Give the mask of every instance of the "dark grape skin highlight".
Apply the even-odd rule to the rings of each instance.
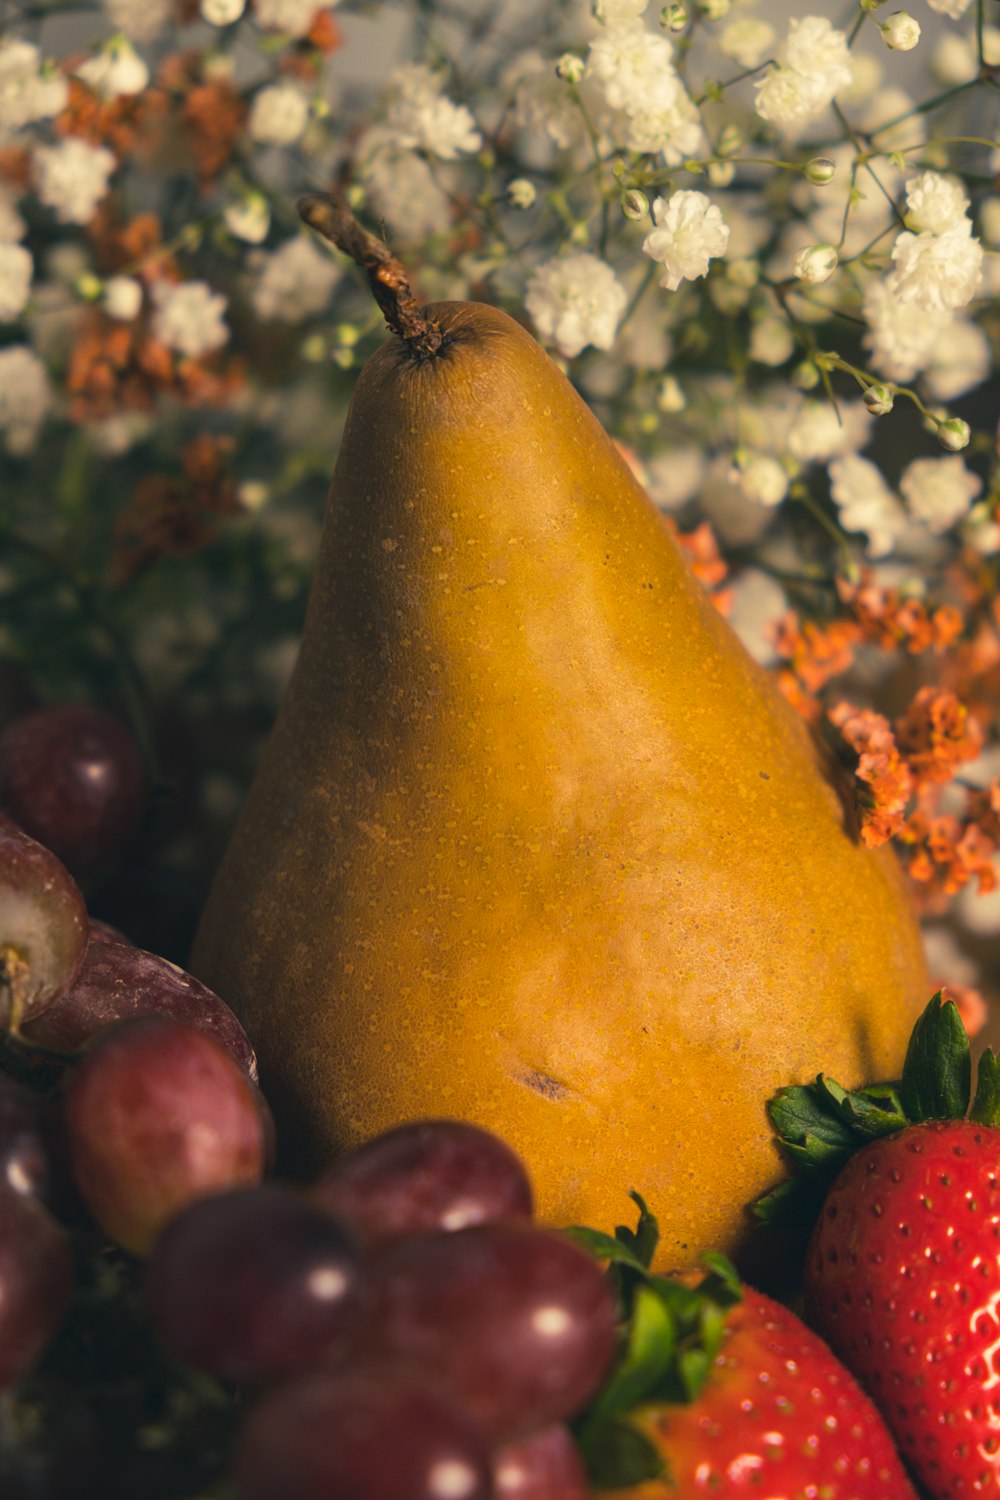
[[[75,982],[83,963],[90,936],[84,898],[72,877],[55,855],[0,814],[0,1026],[19,1026],[25,1020],[42,1012]]]

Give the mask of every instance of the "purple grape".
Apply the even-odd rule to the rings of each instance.
[[[497,1451],[493,1456],[493,1500],[590,1500],[590,1491],[584,1466],[578,1449],[568,1429],[558,1423]]]
[[[52,1174],[50,1151],[54,1122],[53,1106],[40,1095],[21,1085],[5,1074],[0,1073],[0,1186],[18,1193],[46,1199],[50,1189]]]
[[[24,830],[54,852],[76,874],[120,852],[137,833],[145,808],[145,775],[140,752],[131,734],[115,717],[95,708],[75,704],[40,709],[16,721],[0,737],[0,806]]]
[[[116,1021],[142,1015],[159,1014],[194,1025],[211,1036],[226,1049],[255,1082],[257,1078],[256,1058],[245,1032],[229,1007],[204,985],[167,960],[124,942],[102,937],[95,942],[93,934],[79,976],[71,989],[24,1029],[30,1040],[58,1052],[78,1051],[90,1037]]]
[[[595,1260],[564,1237],[529,1225],[509,1221],[402,1241],[373,1266],[375,1299],[372,1313],[358,1342],[361,1358],[410,1361],[464,1404],[493,1443],[505,1443],[574,1413],[598,1387],[613,1357],[616,1340],[616,1302]]]
[[[112,942],[132,946],[129,939],[117,928],[106,922],[90,917],[89,922],[89,939],[91,945],[107,942]]]
[[[40,1013],[75,982],[84,960],[88,939],[88,922],[83,898],[71,875],[53,854],[0,815],[0,1026],[18,1029],[23,1020]]]
[[[236,1472],[241,1500],[490,1500],[489,1461],[484,1441],[467,1415],[416,1375],[382,1371],[332,1375],[318,1373],[303,1376],[267,1394],[247,1418],[237,1449]]]
[[[378,1251],[407,1236],[438,1230],[452,1231],[504,1218],[531,1219],[532,1193],[526,1170],[514,1152],[498,1136],[476,1126],[451,1119],[412,1122],[381,1134],[342,1158],[317,1180],[313,1191],[320,1201],[354,1221],[370,1250]]]
[[[168,1351],[187,1363],[229,1382],[252,1382],[288,1373],[316,1360],[333,1346],[343,1345],[358,1325],[365,1305],[361,1248],[349,1226],[291,1187],[270,1184],[235,1190],[197,1202],[173,1219],[157,1242],[148,1266],[146,1291],[152,1322]]]
[[[66,1092],[65,1111],[70,1154],[77,1185],[99,1224],[114,1241],[134,1254],[145,1255],[169,1220],[195,1199],[261,1179],[266,1144],[256,1088],[229,1054],[204,1031],[167,1017],[145,1017],[114,1023],[95,1038],[77,1065]]]
[[[0,1389],[25,1374],[36,1363],[58,1329],[66,1312],[72,1288],[72,1260],[67,1238],[46,1210],[34,1199],[2,1186],[0,1190]]]

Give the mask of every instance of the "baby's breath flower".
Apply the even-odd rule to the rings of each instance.
[[[962,419],[953,417],[942,421],[938,426],[936,435],[941,446],[951,452],[959,452],[968,446],[971,436],[971,431],[968,423]]]
[[[954,318],[940,333],[934,344],[932,357],[923,374],[923,384],[929,396],[935,400],[950,401],[964,394],[986,379],[991,370],[991,349],[988,337],[979,325],[965,318]]]
[[[669,290],[677,290],[682,280],[694,280],[707,275],[711,259],[724,254],[729,240],[729,230],[718,207],[701,192],[682,190],[672,194],[669,199],[656,198],[651,208],[656,227],[646,236],[642,247],[645,254],[665,267],[659,285]]]
[[[635,114],[642,110],[653,112],[673,106],[680,86],[672,64],[673,46],[665,36],[647,30],[640,19],[616,23],[595,39],[590,46],[586,68],[587,76],[599,82],[608,106]]]
[[[280,32],[294,38],[304,37],[309,31],[317,11],[332,8],[338,0],[255,0],[255,15],[261,27]]]
[[[27,303],[29,297],[33,272],[33,261],[30,252],[16,243],[0,243],[0,323],[8,323],[17,318]]]
[[[884,23],[879,24],[884,43],[891,50],[908,51],[913,49],[920,39],[921,29],[918,21],[904,10],[891,14]]]
[[[556,75],[565,82],[572,84],[577,84],[582,80],[586,71],[586,65],[583,59],[575,53],[567,52],[560,57],[556,64]]]
[[[423,150],[442,160],[456,160],[460,155],[476,151],[483,142],[471,112],[463,105],[457,104],[443,93],[441,77],[432,69],[422,64],[406,64],[395,70],[389,81],[386,126],[397,147],[407,150]]]
[[[657,405],[662,412],[669,414],[675,414],[684,410],[687,404],[687,399],[679,382],[675,376],[669,375],[662,378],[657,388]]]
[[[958,225],[965,219],[969,206],[961,181],[956,177],[927,170],[908,182],[906,189],[907,214],[906,218],[909,228],[915,231],[939,234]]]
[[[845,34],[833,28],[826,17],[806,16],[791,19],[788,36],[778,49],[776,64],[757,83],[756,111],[761,117],[783,128],[796,127],[819,115],[830,103],[839,89],[848,85],[851,78],[850,57]]]
[[[959,456],[944,458],[924,458],[912,461],[904,471],[900,481],[900,488],[912,516],[935,534],[942,534],[964,517],[982,488],[982,481],[967,468]]]
[[[506,195],[511,206],[519,210],[527,210],[534,206],[537,199],[537,190],[534,184],[528,178],[520,177],[512,180],[508,185]]]
[[[246,0],[201,0],[200,7],[200,13],[203,19],[210,24],[221,27],[232,24],[244,14]]]
[[[38,195],[42,202],[53,209],[60,222],[86,224],[92,219],[98,204],[107,191],[110,178],[116,167],[116,158],[108,148],[93,145],[77,137],[70,137],[54,146],[41,146],[36,148],[32,159]]]
[[[273,253],[256,252],[253,264],[257,274],[251,295],[254,309],[260,319],[295,323],[320,312],[327,306],[334,287],[340,278],[341,271],[330,255],[316,245],[312,238],[299,234],[288,240]]]
[[[662,28],[673,33],[679,33],[684,30],[688,23],[689,13],[686,4],[681,0],[674,0],[662,8],[660,14],[660,24]]]
[[[982,237],[991,247],[1000,247],[1000,196],[992,196],[984,199],[979,207],[979,213]]]
[[[808,284],[814,285],[821,284],[829,280],[837,270],[839,259],[836,248],[828,244],[813,244],[802,249],[795,255],[794,266],[794,273],[796,277]]]
[[[889,279],[894,294],[901,303],[911,303],[924,310],[957,309],[971,301],[982,281],[984,252],[980,243],[971,233],[971,222],[964,218],[940,234],[925,232],[918,234],[905,231],[897,237],[891,253],[895,268]]]
[[[813,185],[823,186],[831,182],[836,174],[836,165],[833,160],[823,157],[815,157],[808,160],[803,170],[805,178]]]
[[[773,316],[760,318],[753,326],[750,334],[749,353],[751,359],[771,367],[776,367],[785,363],[795,351],[795,340],[788,323],[783,319]]]
[[[923,309],[919,317],[914,317],[912,305],[901,302],[889,280],[873,279],[866,290],[863,303],[863,313],[868,325],[862,341],[871,354],[874,371],[893,381],[905,382],[911,379],[931,362],[937,339],[950,321],[949,311],[939,308]]]
[[[160,343],[191,359],[198,359],[218,349],[228,341],[229,330],[224,320],[227,298],[201,281],[175,283],[157,282],[152,290],[155,309],[152,327],[153,335]]]
[[[110,278],[103,286],[103,302],[105,312],[114,319],[127,322],[131,321],[137,317],[141,309],[143,301],[143,287],[141,282],[135,278],[125,275],[117,275]]]
[[[10,243],[19,241],[24,235],[27,227],[17,208],[15,194],[0,182],[0,243]]]
[[[722,30],[718,39],[719,50],[745,68],[754,68],[767,57],[776,39],[776,32],[770,23],[756,16],[747,14],[734,16]]]
[[[928,0],[931,9],[945,15],[954,20],[961,19],[972,0]]]
[[[271,217],[268,202],[262,193],[251,190],[239,197],[229,201],[223,209],[224,222],[231,235],[249,244],[261,244],[269,232]]]
[[[612,25],[622,20],[632,19],[641,16],[647,8],[648,0],[594,0],[592,11],[595,18],[601,25]]]
[[[889,555],[907,528],[906,513],[875,464],[855,454],[847,454],[829,463],[831,497],[838,508],[840,523],[846,531],[864,533],[868,536],[867,552],[869,557],[878,558]]]
[[[867,387],[863,394],[863,401],[866,408],[872,415],[879,416],[888,414],[893,408],[894,402],[893,393],[889,387],[881,383],[876,383]]]
[[[149,68],[125,35],[118,35],[106,42],[76,70],[79,77],[96,93],[105,98],[140,94],[149,83]]]
[[[68,98],[68,83],[61,74],[45,72],[38,49],[28,42],[9,37],[0,39],[0,132],[18,130],[35,121],[56,115],[64,108]]]
[[[772,508],[779,505],[788,492],[788,474],[780,462],[771,455],[754,452],[741,451],[735,456],[731,477],[746,497],[762,507]]]
[[[52,404],[53,395],[46,367],[34,352],[22,346],[0,349],[0,427],[8,452],[23,456],[34,448],[42,425]]]
[[[525,296],[525,306],[542,337],[553,342],[565,358],[574,358],[587,344],[606,351],[613,345],[619,321],[627,303],[627,295],[610,266],[589,252],[556,257],[545,262],[536,269],[529,280]]]
[[[649,203],[645,193],[638,189],[633,188],[625,191],[622,195],[621,204],[623,215],[633,222],[640,222],[649,215]]]
[[[871,436],[871,416],[861,401],[841,403],[837,406],[827,400],[805,400],[790,425],[786,441],[787,451],[802,462],[827,462],[835,457],[853,452],[865,446]]]
[[[450,221],[451,211],[446,194],[434,180],[429,164],[416,152],[387,145],[372,131],[359,147],[359,172],[373,210],[390,226],[396,236],[408,244],[422,241],[446,228]]]
[[[300,138],[305,131],[309,118],[309,99],[302,89],[291,83],[281,83],[267,86],[259,90],[254,97],[247,123],[247,131],[251,138],[261,144],[272,146],[288,146]]]

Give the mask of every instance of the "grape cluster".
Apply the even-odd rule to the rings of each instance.
[[[397,1127],[344,1156],[311,1184],[274,1177],[274,1131],[248,1038],[227,1005],[197,980],[89,917],[73,873],[33,832],[47,832],[44,801],[30,767],[60,745],[41,709],[0,737],[0,955],[0,1493],[8,1500],[174,1500],[217,1493],[233,1500],[586,1500],[587,1481],[568,1423],[596,1391],[615,1357],[616,1301],[597,1263],[569,1239],[535,1225],[525,1167],[503,1141],[471,1124],[431,1119]],[[84,866],[120,847],[125,823],[76,811],[70,848]],[[106,767],[94,787],[124,783]],[[158,1458],[154,1483],[140,1449]]]

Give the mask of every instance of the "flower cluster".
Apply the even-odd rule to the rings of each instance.
[[[359,276],[297,223],[296,195],[332,183],[407,261],[421,297],[485,299],[527,323],[601,417],[671,525],[697,576],[795,708],[839,749],[857,792],[860,837],[894,842],[932,912],[952,896],[956,941],[1000,916],[987,900],[974,916],[967,889],[990,889],[1000,836],[1000,432],[997,427],[1000,266],[1000,141],[996,127],[1000,32],[983,0],[919,0],[916,14],[815,5],[779,24],[757,0],[563,0],[535,9],[503,0],[493,10],[405,0],[392,15],[343,0],[103,0],[90,42],[51,5],[7,13],[0,25],[0,567],[0,660],[18,660],[49,692],[113,679],[132,715],[183,701],[205,719],[274,700],[286,678],[304,605],[331,453],[357,366],[384,334]],[[233,807],[250,761],[257,725],[221,736],[202,811]],[[177,868],[205,857],[191,834],[169,852]]]

